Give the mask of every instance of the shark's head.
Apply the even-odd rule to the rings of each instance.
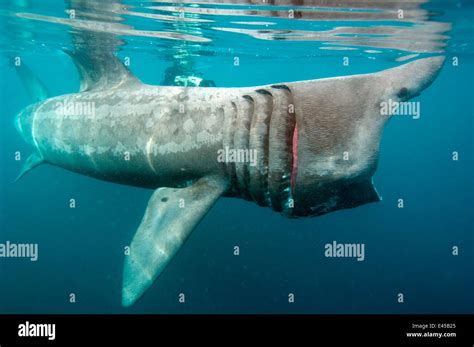
[[[297,144],[297,157],[294,172],[293,196],[294,202],[293,216],[312,216],[324,214],[335,210],[354,207],[381,200],[374,187],[372,181],[377,165],[380,139],[384,125],[391,115],[384,107],[407,101],[416,96],[434,80],[444,61],[444,57],[434,57],[414,61],[396,68],[374,74],[325,79],[314,82],[310,81],[291,84],[291,88],[295,102],[296,114],[297,139],[293,142]]]

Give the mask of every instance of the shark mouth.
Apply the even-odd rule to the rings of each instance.
[[[298,130],[296,122],[295,124],[292,141],[292,161],[291,182],[291,191],[293,195],[295,191],[297,173],[298,163]]]
[[[232,102],[232,109],[226,118],[228,123],[225,129],[231,129],[225,136],[224,147],[255,153],[255,161],[235,161],[226,163],[226,169],[231,180],[230,196],[239,196],[247,200],[256,202],[261,206],[268,206],[277,211],[291,216],[292,194],[296,180],[297,169],[298,133],[296,126],[296,117],[292,93],[289,87],[285,85],[274,85],[255,90],[238,98]]]

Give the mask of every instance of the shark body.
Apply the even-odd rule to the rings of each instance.
[[[405,101],[417,95],[434,80],[442,65],[444,57],[424,58],[378,73],[241,88],[160,87],[143,84],[129,72],[114,55],[96,56],[90,61],[79,53],[70,53],[81,75],[81,92],[43,100],[27,107],[16,116],[17,127],[23,138],[35,148],[20,176],[42,163],[49,163],[85,175],[112,182],[154,189],[143,218],[134,237],[124,266],[122,304],[129,307],[143,295],[178,251],[190,233],[220,196],[243,198],[271,208],[290,217],[315,216],[345,208],[350,208],[380,200],[371,181],[376,169],[380,137],[388,116],[380,113],[380,104],[388,100]],[[219,150],[226,149],[256,151],[256,162],[219,160]]]

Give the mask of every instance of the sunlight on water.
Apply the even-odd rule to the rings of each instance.
[[[7,5],[3,5],[0,14],[3,18],[3,29],[9,34],[0,47],[5,51],[15,51],[26,49],[40,50],[46,46],[58,48],[66,29],[70,31],[85,30],[122,38],[128,43],[127,50],[152,51],[159,50],[162,55],[175,54],[175,46],[171,41],[187,42],[189,54],[204,55],[224,55],[230,51],[234,54],[248,55],[276,48],[280,51],[291,49],[286,55],[300,56],[306,54],[324,55],[334,51],[350,51],[354,54],[369,56],[385,52],[394,59],[404,55],[438,53],[444,50],[448,41],[451,24],[436,8],[436,4],[427,4],[424,0],[401,1],[381,1],[350,0],[334,2],[328,1],[274,1],[263,0],[259,1],[190,1],[120,2],[106,1],[89,2],[73,1],[64,3],[56,1],[14,1]],[[279,41],[276,45],[270,41]]]

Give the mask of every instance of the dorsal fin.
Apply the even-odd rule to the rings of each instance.
[[[113,30],[107,30],[107,28],[113,28],[118,26],[123,29],[129,27],[125,24],[121,22],[125,19],[120,16],[116,15],[118,3],[114,0],[103,0],[99,1],[83,0],[67,0],[67,8],[74,12],[74,23],[79,24],[70,33],[74,49],[70,51],[66,50],[64,51],[71,56],[80,74],[80,92],[103,89],[108,89],[132,83],[140,83],[140,81],[133,75],[116,55],[125,44],[123,40],[116,36]],[[100,21],[97,20],[97,13],[100,13]]]
[[[64,50],[72,59],[77,68],[80,75],[80,90],[81,92],[115,87],[126,84],[133,83],[141,83],[123,64],[112,52],[101,52],[95,55],[87,54],[83,54],[83,50],[71,52],[73,51]]]

